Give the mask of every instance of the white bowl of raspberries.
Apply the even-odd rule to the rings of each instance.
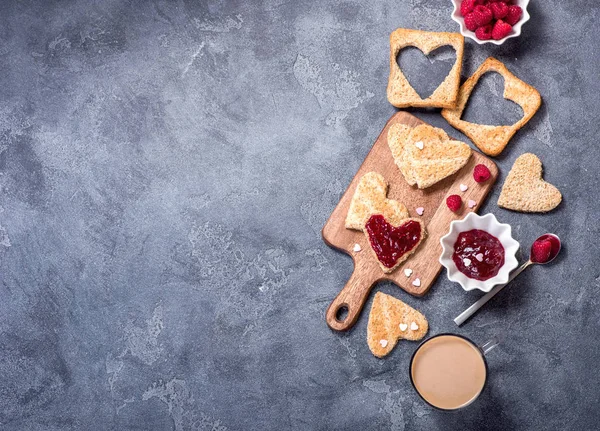
[[[527,11],[528,0],[452,0],[454,8],[451,18],[460,25],[460,31],[463,36],[470,38],[479,44],[490,43],[500,45],[510,38],[520,36],[523,24],[529,20],[530,16]]]

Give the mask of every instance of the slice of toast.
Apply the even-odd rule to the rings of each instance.
[[[387,199],[388,184],[382,175],[374,172],[369,172],[364,175],[360,179],[351,201],[345,223],[346,228],[362,231],[367,220],[374,214],[381,214],[394,225],[409,217],[407,208],[401,203],[395,200]]]
[[[377,357],[382,358],[391,352],[400,338],[413,341],[421,340],[426,334],[428,330],[428,322],[423,314],[396,298],[378,291],[374,298],[369,317],[367,331],[367,343],[372,353]]]
[[[409,131],[391,127],[388,133],[388,141],[394,160],[408,183],[412,185],[416,184],[421,189],[427,188],[460,170],[470,158],[472,151],[468,145],[460,141],[450,139],[443,129],[433,127],[422,123]]]
[[[377,216],[382,217],[378,214],[371,217],[365,226],[364,232],[371,249],[377,260],[382,270],[386,273],[391,273],[403,262],[409,258],[418,248],[426,236],[426,231],[424,223],[420,219],[414,218],[407,218],[397,223],[391,223],[386,219],[380,222],[378,228],[383,227],[387,235],[394,235],[393,231],[404,226],[410,222],[418,223],[420,229],[417,241],[407,250],[403,252],[399,249],[395,251],[397,257],[393,265],[387,266],[381,261],[376,250],[380,250],[384,249],[388,251],[393,248],[388,238],[378,234],[379,230],[371,228],[370,224]],[[410,241],[408,237],[399,237],[405,246],[407,240]]]
[[[487,155],[496,156],[502,152],[514,134],[529,121],[541,105],[541,97],[539,92],[533,87],[518,78],[507,69],[505,65],[493,57],[488,57],[480,66],[471,77],[466,80],[460,89],[456,107],[443,109],[441,114],[451,125],[469,137],[478,148]],[[503,97],[516,103],[523,109],[523,117],[513,125],[501,126],[482,125],[464,121],[461,117],[473,90],[481,76],[489,72],[496,72],[504,77],[504,88]]]
[[[506,179],[502,188],[498,201],[499,206],[511,210],[523,212],[547,212],[557,207],[562,200],[562,196],[559,190],[554,186],[542,179],[542,164],[540,160],[536,155],[529,153],[525,153],[517,158]]]
[[[390,72],[387,89],[387,98],[390,103],[398,108],[411,107],[443,107],[452,108],[457,104],[464,47],[464,37],[458,33],[434,32],[399,28],[390,34]],[[438,48],[447,45],[452,46],[456,54],[456,60],[451,70],[443,81],[429,97],[422,99],[410,84],[397,63],[397,56],[402,49],[409,46],[416,47],[426,55]]]

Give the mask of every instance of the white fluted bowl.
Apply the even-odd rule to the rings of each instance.
[[[518,37],[521,33],[521,28],[530,18],[527,8],[530,0],[515,0],[512,4],[520,6],[523,11],[521,19],[514,25],[511,33],[501,40],[480,40],[475,36],[475,32],[468,30],[465,25],[464,19],[460,13],[460,5],[463,0],[452,0],[454,8],[451,17],[454,21],[458,23],[460,27],[460,34],[473,40],[478,44],[491,43],[497,45],[502,45],[507,40],[511,38]]]
[[[490,213],[483,216],[471,212],[465,218],[451,222],[449,233],[444,236],[440,239],[442,251],[439,261],[447,270],[447,276],[449,280],[459,283],[464,290],[467,291],[478,289],[484,292],[489,292],[495,285],[508,283],[510,272],[518,266],[518,262],[515,256],[519,248],[519,243],[511,237],[511,225],[499,223],[495,216]],[[461,272],[456,266],[452,258],[455,244],[459,234],[474,229],[478,229],[483,230],[498,238],[505,251],[504,265],[500,269],[497,275],[484,281],[470,278]]]

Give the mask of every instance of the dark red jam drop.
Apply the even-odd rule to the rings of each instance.
[[[505,251],[500,241],[494,236],[483,230],[475,229],[460,233],[454,245],[453,260],[459,270],[468,277],[474,279],[484,281],[497,275],[504,262]],[[482,261],[479,261],[476,256],[483,255]]]
[[[373,215],[368,220],[365,227],[369,236],[370,243],[377,256],[378,260],[387,268],[392,268],[402,256],[414,248],[419,242],[421,238],[421,226],[417,221],[411,220],[397,227],[388,223],[382,215]]]

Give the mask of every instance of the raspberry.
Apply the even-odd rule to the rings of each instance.
[[[494,19],[501,19],[507,16],[508,12],[509,12],[509,8],[505,3],[501,2],[497,2],[489,4],[489,8],[490,8],[493,14]]]
[[[485,165],[481,164],[479,164],[475,166],[473,173],[474,180],[479,183],[485,182],[486,181],[491,177],[491,173],[489,169]]]
[[[516,24],[520,19],[522,15],[522,8],[516,5],[513,5],[508,8],[508,12],[505,19],[505,22],[511,25],[511,26]]]
[[[501,40],[502,39],[510,34],[512,30],[512,26],[509,24],[500,19],[495,23],[492,31],[492,35],[493,39],[497,40]]]
[[[545,240],[541,241],[535,241],[532,246],[531,251],[531,261],[539,263],[544,263],[548,261],[550,257],[552,249],[552,244],[550,240]]]
[[[446,199],[446,203],[448,207],[451,211],[456,212],[460,209],[462,205],[462,201],[460,196],[458,195],[451,195]]]
[[[472,13],[474,14],[474,18],[477,25],[477,27],[483,26],[491,22],[493,18],[492,11],[488,7],[481,5],[476,5]]]
[[[460,12],[463,17],[467,15],[468,13],[472,12],[475,5],[475,0],[463,0],[460,6]]]
[[[487,24],[489,25],[479,27],[475,32],[476,37],[480,40],[488,40],[492,38],[492,28],[493,28],[492,24]]]
[[[471,31],[475,31],[478,27],[477,23],[475,21],[474,12],[473,14],[472,12],[467,14],[464,18],[465,25],[467,29]]]
[[[489,1],[487,0],[476,0],[475,3],[475,5],[484,5]]]

